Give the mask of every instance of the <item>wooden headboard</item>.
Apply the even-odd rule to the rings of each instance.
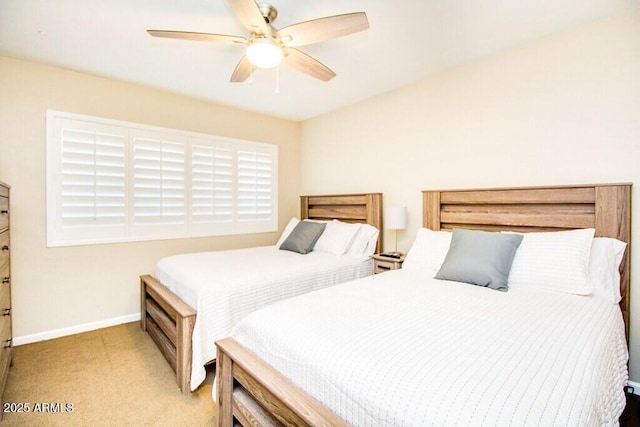
[[[622,300],[620,305],[628,333],[629,317],[631,202],[631,183],[569,186],[507,188],[466,190],[423,191],[423,226],[435,230],[459,228],[478,229],[491,231],[506,230],[525,232],[532,231],[553,231],[580,228],[595,228],[597,237],[612,237],[627,243],[627,248],[620,267]]]
[[[380,230],[376,249],[376,253],[380,253],[382,246],[382,193],[366,193],[364,194],[326,195],[300,196],[301,209],[300,207],[300,214],[302,219],[330,220],[335,219],[346,222],[359,223],[366,223],[372,225]]]

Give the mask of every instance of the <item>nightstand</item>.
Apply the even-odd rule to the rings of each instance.
[[[394,258],[385,256],[381,254],[376,254],[372,256],[373,260],[373,273],[376,274],[384,272],[391,270],[395,270],[400,268],[405,259],[405,255],[401,255],[400,258]]]

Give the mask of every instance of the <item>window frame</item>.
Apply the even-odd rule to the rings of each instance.
[[[47,110],[46,125],[46,181],[47,247],[56,247],[115,243],[275,232],[278,228],[278,148],[276,144],[244,140],[84,115],[52,110]],[[124,192],[125,216],[124,223],[110,228],[103,225],[72,225],[74,218],[63,217],[62,195],[63,187],[63,142],[62,127],[70,123],[79,125],[88,132],[110,131],[124,133]],[[184,213],[182,222],[164,222],[160,219],[154,223],[143,224],[136,212],[136,187],[135,166],[136,144],[142,137],[176,142],[183,147],[183,201]],[[208,221],[201,215],[199,221],[195,221],[192,213],[194,206],[194,194],[193,167],[196,161],[193,152],[195,147],[231,151],[232,165],[230,174],[231,184],[231,198],[224,196],[231,202],[231,216],[228,220],[215,219],[216,196],[215,182],[203,183],[214,185],[211,201],[214,213]],[[250,152],[268,159],[267,165],[256,165],[255,204],[265,203],[265,209],[253,216],[249,213],[249,221],[241,221],[239,211],[239,152]],[[211,179],[215,180],[217,175],[213,173]],[[159,166],[160,175],[164,166]],[[92,223],[86,220],[76,222]],[[258,171],[260,167],[268,169]]]

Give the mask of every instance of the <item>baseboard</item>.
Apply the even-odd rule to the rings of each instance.
[[[640,395],[640,383],[632,381],[628,381],[628,385],[634,388],[634,394],[639,395]]]
[[[13,338],[13,345],[17,346],[72,335],[95,330],[141,320],[140,313],[89,323],[38,333]]]

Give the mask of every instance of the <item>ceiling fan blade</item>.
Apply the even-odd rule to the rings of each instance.
[[[238,83],[243,82],[255,71],[255,68],[250,62],[246,56],[243,56],[242,58],[236,66],[233,72],[231,77],[230,82],[234,83]]]
[[[296,69],[313,77],[327,82],[337,75],[333,71],[317,60],[297,49],[286,47],[284,49],[285,56],[283,60],[284,63]]]
[[[357,12],[347,14],[331,16],[303,22],[285,27],[277,31],[277,35],[283,42],[287,46],[302,46],[327,40],[366,30],[370,26],[365,12]]]
[[[270,34],[271,30],[264,18],[258,6],[254,0],[228,0],[228,3],[241,23],[252,33],[263,34]]]
[[[151,36],[178,39],[208,42],[228,42],[240,44],[246,44],[247,40],[243,37],[238,36],[224,35],[206,33],[192,32],[176,31],[154,30],[146,30]]]

